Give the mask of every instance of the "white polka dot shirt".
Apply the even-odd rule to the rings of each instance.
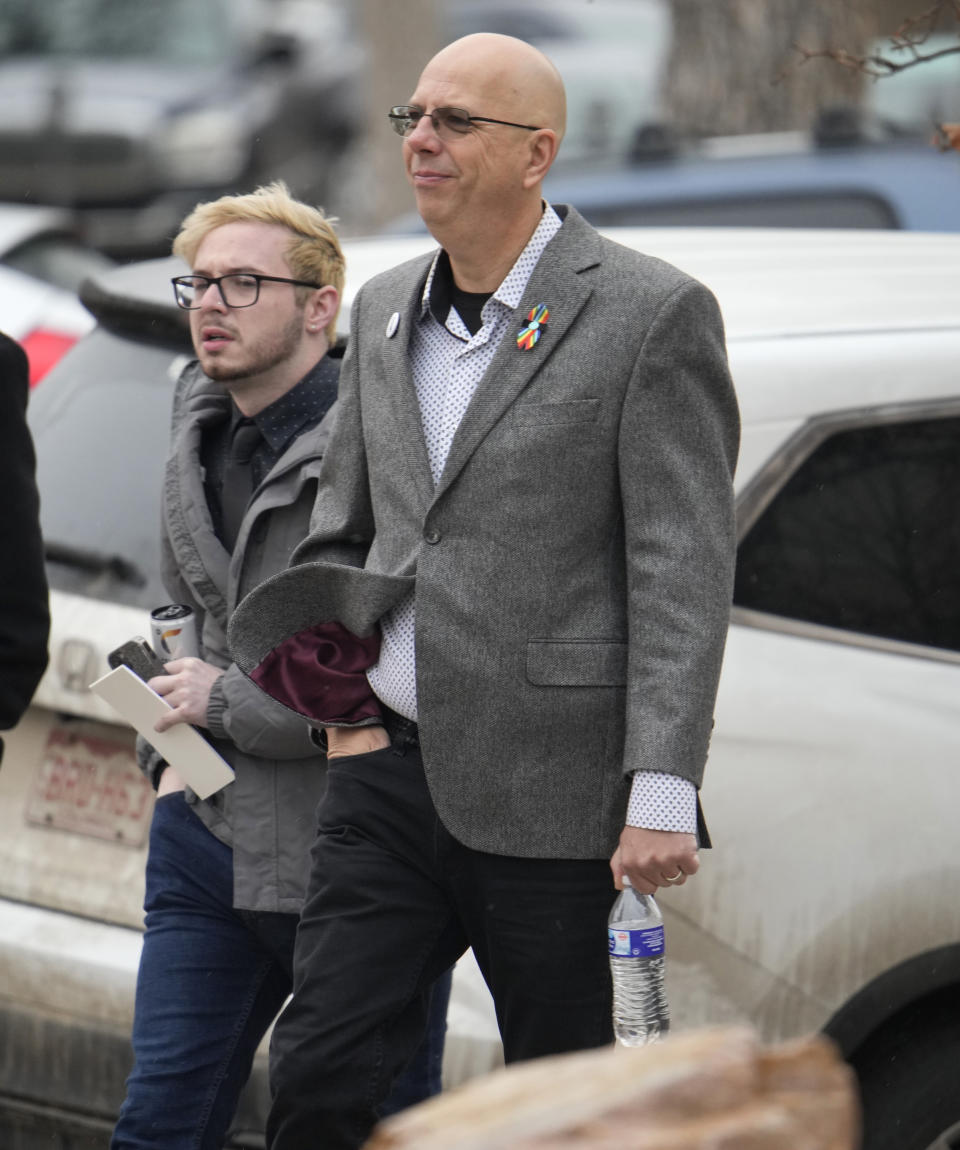
[[[489,297],[482,310],[482,327],[472,336],[453,306],[443,324],[434,318],[429,308],[431,289],[438,264],[436,258],[427,279],[421,302],[421,316],[411,335],[410,355],[433,480],[438,483],[457,428],[502,339],[519,324],[516,312],[530,276],[549,241],[563,225],[558,215],[548,204],[532,237],[499,288]],[[379,698],[393,710],[415,721],[417,717],[415,666],[415,592],[411,594],[381,620],[382,646],[378,662],[368,671],[369,682]],[[635,773],[626,818],[628,825],[657,829],[696,832],[696,790],[688,780],[662,773],[643,771]]]

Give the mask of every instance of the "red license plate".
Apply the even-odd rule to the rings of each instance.
[[[55,727],[48,737],[39,771],[35,776],[26,809],[26,821],[139,848],[144,843],[153,805],[153,790],[137,765],[132,745]]]

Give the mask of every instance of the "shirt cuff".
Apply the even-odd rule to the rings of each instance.
[[[696,786],[684,777],[659,772],[638,771],[634,774],[627,812],[626,825],[654,830],[676,831],[695,834],[697,830],[696,795]]]

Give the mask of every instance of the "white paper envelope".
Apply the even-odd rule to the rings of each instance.
[[[191,725],[180,723],[164,732],[158,732],[153,729],[158,718],[172,708],[126,666],[121,665],[90,685],[90,690],[110,704],[147,740],[180,775],[200,798],[204,799],[234,780],[234,770]]]

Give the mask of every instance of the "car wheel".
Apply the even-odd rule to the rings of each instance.
[[[960,1061],[960,989],[952,989],[911,1006],[892,1018],[851,1059],[859,1080],[863,1112],[863,1150],[960,1150],[960,1090],[958,1084]]]

